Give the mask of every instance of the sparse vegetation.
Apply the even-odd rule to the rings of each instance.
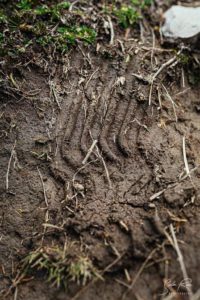
[[[79,285],[84,285],[93,278],[97,277],[102,278],[90,259],[84,254],[74,255],[76,254],[70,255],[70,247],[66,248],[61,248],[57,246],[51,247],[45,247],[39,248],[34,251],[30,252],[23,260],[22,273],[26,275],[29,274],[37,274],[38,271],[43,272],[46,277],[47,281],[51,283],[53,286],[60,287],[67,287],[69,282],[71,281],[75,282]]]
[[[121,25],[125,28],[127,28],[133,25],[139,20],[140,16],[139,12],[133,7],[132,6],[128,6],[122,5],[120,9],[116,9],[114,12],[117,17],[120,24]]]
[[[16,2],[12,1],[6,9],[1,4],[0,15],[0,26],[1,30],[0,41],[0,54],[4,56],[8,55],[12,57],[18,57],[21,53],[25,53],[30,47],[35,51],[39,50],[37,46],[41,47],[47,51],[49,47],[57,51],[66,52],[70,46],[75,45],[79,40],[86,44],[91,44],[95,41],[98,31],[94,28],[96,21],[94,21],[94,26],[88,26],[86,21],[89,16],[88,13],[81,9],[69,10],[71,3],[68,1],[54,2],[56,1],[48,1],[44,4],[39,4],[39,2],[35,0],[21,0]],[[136,25],[142,17],[143,11],[154,1],[150,0],[145,0],[141,1],[137,0],[131,0],[129,4],[120,4],[120,6],[116,3],[110,6],[104,6],[103,14],[108,14],[124,28]]]
[[[17,56],[21,53],[26,52],[26,49],[31,46],[34,47],[38,45],[44,48],[45,47],[50,46],[54,49],[62,52],[67,50],[70,45],[74,45],[78,41],[82,41],[85,43],[93,43],[96,37],[96,31],[84,24],[83,20],[76,21],[76,17],[74,20],[68,20],[73,13],[69,12],[70,3],[67,1],[63,1],[59,3],[52,4],[37,5],[37,1],[25,0],[21,0],[15,4],[14,2],[9,9],[0,9],[0,24],[1,28],[0,45],[0,52],[3,56],[8,54],[13,57]],[[12,9],[12,14],[9,13]]]
[[[112,15],[112,14],[116,16],[119,24],[124,28],[126,29],[127,28],[135,25],[139,22],[138,21],[142,19],[142,12],[149,6],[153,3],[153,0],[142,0],[144,1],[136,0],[131,0],[130,3],[131,4],[126,4],[120,3],[122,4],[118,7],[117,5],[112,5],[111,8],[107,7],[104,9],[107,13]]]

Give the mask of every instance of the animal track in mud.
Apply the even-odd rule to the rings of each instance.
[[[132,77],[130,74],[126,79],[125,85],[119,81],[119,78],[115,71],[106,66],[95,80],[94,79],[85,91],[84,86],[80,88],[77,83],[75,90],[80,92],[68,96],[66,102],[67,108],[60,118],[65,120],[61,126],[60,131],[62,136],[58,142],[60,154],[60,159],[63,161],[75,171],[82,166],[82,162],[87,154],[93,139],[97,140],[97,145],[104,158],[109,161],[116,163],[120,163],[123,157],[129,157],[131,153],[126,136],[132,118],[136,109],[136,102],[132,93]]]
[[[143,111],[139,105],[135,98],[135,84],[132,74],[132,65],[126,69],[119,68],[119,72],[111,66],[105,64],[92,80],[87,84],[80,84],[80,79],[73,74],[72,78],[77,77],[69,84],[73,84],[72,93],[68,94],[65,100],[59,117],[58,136],[57,142],[58,148],[57,154],[51,167],[53,177],[67,184],[76,177],[77,180],[87,182],[88,174],[93,183],[93,193],[98,191],[105,194],[101,197],[105,197],[106,193],[103,188],[105,183],[104,180],[111,186],[108,177],[106,180],[106,174],[102,160],[98,155],[100,152],[107,165],[113,186],[118,192],[119,197],[123,198],[126,192],[133,183],[143,174],[147,175],[147,181],[149,183],[150,171],[144,159],[140,155],[136,147],[138,135],[141,127],[137,122],[132,122],[137,118],[141,123],[143,118]],[[86,167],[82,163],[95,139],[97,142],[89,158],[88,162],[93,162]],[[91,188],[87,187],[87,196]],[[99,191],[101,186],[102,191]]]

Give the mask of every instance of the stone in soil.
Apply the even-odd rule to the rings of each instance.
[[[187,7],[175,5],[165,12],[164,16],[165,22],[163,26],[162,27],[162,33],[165,38],[171,41],[182,40],[188,40],[193,43],[197,42],[199,38],[200,34],[200,7],[195,8],[191,7]]]

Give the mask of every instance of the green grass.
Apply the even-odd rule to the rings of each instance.
[[[38,272],[42,272],[46,278],[47,282],[50,282],[54,286],[58,288],[63,287],[67,287],[71,280],[79,285],[85,285],[87,282],[96,277],[102,279],[102,278],[90,259],[83,254],[78,255],[71,255],[70,248],[71,244],[68,248],[61,248],[57,246],[49,247],[45,247],[39,248],[34,251],[30,252],[23,260],[22,273],[24,275],[37,275]]]
[[[87,6],[86,2],[77,3],[73,9],[69,11],[71,3],[68,1],[61,1],[20,0],[16,1],[9,1],[7,5],[0,2],[0,56],[10,56],[17,59],[22,54],[29,52],[33,52],[48,53],[57,51],[62,53],[67,51],[78,43],[84,43],[85,45],[92,44],[96,41],[98,34],[105,34],[101,27],[96,24],[101,24],[102,18],[109,14],[114,24],[118,24],[123,28],[134,27],[142,18],[143,14],[154,0],[130,0],[127,4],[123,4],[123,1],[113,1],[113,4],[105,6],[100,5],[96,12],[95,7]]]
[[[131,26],[135,25],[140,18],[141,17],[139,13],[135,8],[131,6],[127,6],[123,5],[118,9],[114,10],[114,13],[117,17],[120,24],[121,25],[125,28],[127,28]]]
[[[33,0],[21,0],[16,6],[23,12],[31,11],[34,9],[34,11],[35,14],[43,15],[48,13],[57,18],[59,18],[63,9],[69,9],[70,5],[70,2],[66,1],[63,1],[57,4],[53,4],[52,6],[45,5],[47,4],[37,6],[36,4],[37,2]],[[36,7],[35,10],[34,7],[35,7]]]
[[[0,10],[0,24],[6,24],[7,20],[7,16],[1,8]]]
[[[142,18],[142,14],[153,2],[153,0],[130,0],[130,4],[121,4],[120,6],[116,3],[109,7],[109,6],[104,7],[104,11],[106,14],[115,15],[119,24],[125,29],[131,27],[135,26]]]
[[[139,7],[142,9],[144,9],[151,5],[153,2],[153,0],[131,0],[132,5]]]
[[[39,46],[46,49],[50,46],[57,51],[63,52],[68,50],[70,46],[75,45],[79,40],[86,44],[94,43],[97,34],[94,29],[86,25],[81,19],[77,21],[75,17],[71,22],[66,19],[71,16],[73,17],[73,13],[68,11],[70,6],[69,1],[63,1],[56,4],[54,0],[46,4],[38,5],[41,1],[31,0],[20,0],[10,6],[11,7],[6,6],[0,10],[0,27],[1,31],[0,42],[0,55],[4,56],[9,55],[16,58],[20,53],[24,53],[30,46],[34,47],[38,45]]]
[[[88,27],[83,25],[83,26],[60,27],[59,26],[57,31],[63,39],[66,39],[71,42],[70,43],[74,44],[76,40],[77,39],[81,40],[87,43],[93,43],[96,37],[96,32],[92,29]]]

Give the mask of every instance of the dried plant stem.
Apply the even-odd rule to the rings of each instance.
[[[159,74],[167,67],[174,63],[177,59],[177,57],[182,51],[182,49],[178,51],[177,55],[173,57],[166,62],[162,64],[158,70],[157,70],[153,76],[152,75],[151,82],[149,96],[149,105],[151,105],[152,94],[153,88],[154,83]]]
[[[83,165],[85,165],[85,164],[88,160],[93,151],[93,150],[97,143],[97,140],[94,140],[90,148],[89,149],[87,154],[82,162]]]
[[[9,187],[9,178],[10,168],[13,156],[15,152],[16,141],[15,141],[11,151],[11,154],[9,159],[8,166],[6,174],[6,191],[8,191]]]
[[[186,150],[185,140],[185,136],[183,136],[183,156],[185,167],[185,169],[187,176],[191,177],[190,176],[190,172],[188,163],[187,159]]]
[[[187,272],[184,261],[183,256],[180,250],[177,239],[176,237],[174,228],[172,224],[170,224],[170,231],[172,236],[174,249],[175,249],[178,257],[178,261],[179,261],[183,276],[183,277],[186,283],[188,279],[189,278]],[[186,288],[188,293],[189,299],[191,300],[193,295],[192,289],[190,284],[186,284]]]
[[[112,17],[108,16],[108,20],[110,29],[110,45],[113,45],[114,41],[114,30],[111,18]]]
[[[48,203],[47,194],[46,196],[46,191],[44,183],[41,172],[40,171],[38,167],[37,168],[39,175],[42,185],[43,189],[43,193],[46,206],[48,209],[49,204]]]

